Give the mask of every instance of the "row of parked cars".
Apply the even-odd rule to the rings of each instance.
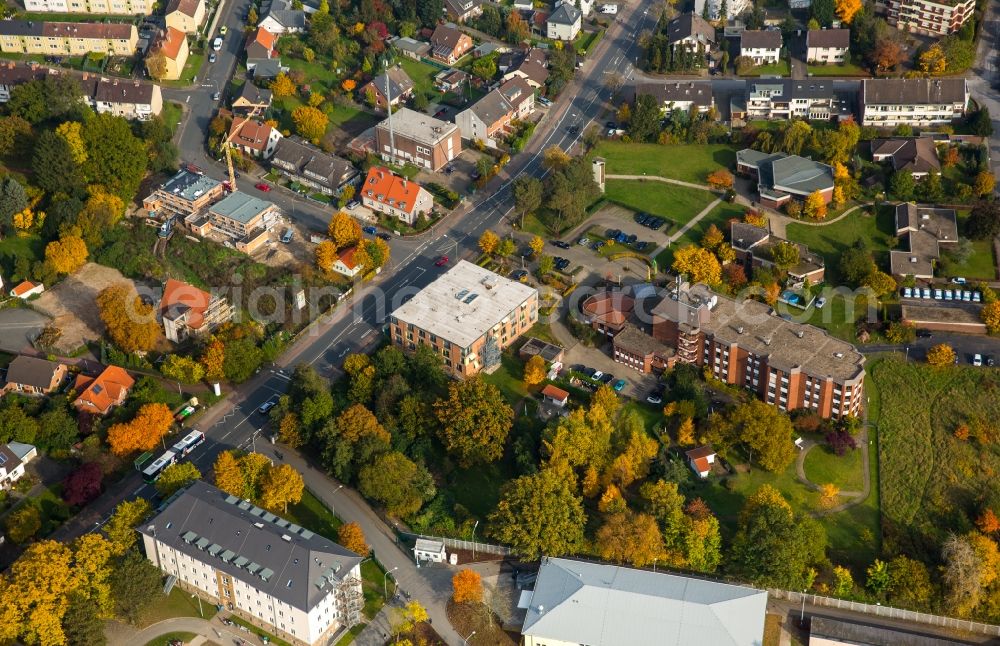
[[[616,392],[621,392],[627,383],[624,379],[618,379],[612,374],[603,372],[599,370],[581,365],[572,367],[574,371],[582,375],[588,379],[595,385],[610,384]]]
[[[643,212],[637,212],[634,217],[635,221],[639,224],[653,230],[657,230],[663,227],[667,220],[663,218]]]
[[[904,298],[970,302],[979,303],[982,299],[981,293],[977,291],[972,291],[959,289],[943,288],[934,288],[904,287],[901,294]]]

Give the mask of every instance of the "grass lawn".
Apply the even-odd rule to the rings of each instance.
[[[342,522],[339,518],[335,517],[329,508],[310,491],[306,489],[300,502],[289,507],[287,512],[282,514],[284,518],[331,540],[336,540],[338,530]]]
[[[959,424],[967,424],[974,432],[979,428],[995,429],[995,421],[1000,415],[1000,371],[963,366],[940,369],[887,356],[868,365],[870,389],[878,392],[879,400],[879,427],[880,483],[885,549],[888,554],[901,552],[928,562],[936,562],[948,529],[969,527],[970,519],[975,517],[982,499],[996,490],[996,474],[1000,471],[1000,449],[995,442],[961,441],[952,434]]]
[[[176,129],[180,124],[182,120],[183,112],[181,105],[177,103],[166,101],[163,105],[161,116],[165,124],[169,129],[172,134]]]
[[[808,318],[805,322],[827,330],[832,335],[852,342],[856,341],[856,333],[857,323],[869,314],[867,309],[868,301],[864,296],[858,296],[853,299],[837,295],[827,296],[827,303],[823,309],[810,308]],[[788,313],[794,314],[800,310],[789,309]],[[877,316],[877,311],[872,313],[872,317]],[[828,273],[830,265],[828,259],[827,264]]]
[[[17,236],[8,236],[0,241],[0,262],[3,262],[8,275],[13,268],[16,257],[22,257],[31,262],[42,259],[44,255],[45,242],[38,236],[21,237]]]
[[[529,394],[523,383],[523,373],[524,365],[520,359],[510,352],[504,352],[501,357],[501,366],[492,373],[483,375],[485,381],[494,385],[498,388],[511,406],[515,406]]]
[[[644,211],[667,218],[680,225],[687,223],[717,198],[711,191],[653,181],[609,179],[606,183],[605,198],[637,211]]]
[[[189,593],[175,586],[167,596],[160,595],[146,610],[138,627],[143,628],[167,619],[179,617],[200,617],[198,600]],[[205,620],[211,620],[217,612],[215,604],[202,599],[201,607]]]
[[[964,263],[948,263],[945,271],[939,274],[944,277],[959,276],[974,279],[994,280],[997,274],[992,242],[988,240],[972,240],[973,252]]]
[[[762,65],[754,67],[748,76],[773,76],[778,75],[786,77],[790,75],[790,62],[786,59],[780,59],[776,64]]]
[[[541,322],[538,322],[523,336],[528,337],[534,337],[553,344],[558,344],[559,342],[554,335],[549,324]],[[0,356],[0,367],[3,367],[2,358]]]
[[[581,32],[574,42],[574,47],[579,54],[584,56],[598,43],[605,33],[603,29],[599,29],[591,32]]]
[[[338,105],[328,102],[324,104],[323,109],[329,118],[331,125],[336,127],[363,130],[375,124],[380,120],[377,116],[367,112],[355,106],[349,105]]]
[[[705,183],[707,175],[720,168],[732,168],[735,164],[735,149],[730,146],[718,144],[700,145],[669,145],[634,143],[627,143],[606,140],[600,142],[596,149],[596,155],[606,158],[608,174],[641,174],[656,175],[701,184]]]
[[[434,86],[434,78],[441,70],[429,64],[406,57],[401,57],[398,61],[404,70],[414,83],[414,90],[422,92],[430,99],[435,100],[439,99],[440,93]]]
[[[820,485],[830,483],[837,485],[842,491],[860,491],[863,486],[863,478],[861,466],[861,450],[850,450],[842,456],[838,456],[825,445],[820,444],[811,448],[804,461],[804,467],[807,478],[815,484]]]
[[[168,646],[172,640],[180,640],[185,643],[186,643],[198,636],[196,633],[184,632],[172,632],[160,636],[149,641],[145,646]]]
[[[385,602],[385,597],[383,593],[384,586],[391,590],[392,586],[385,577],[385,571],[373,560],[369,559],[361,563],[362,584],[364,599],[363,615],[369,619],[375,618]]]
[[[869,72],[860,66],[846,61],[846,63],[821,65],[807,65],[807,71],[809,75],[818,77],[831,76],[835,77],[852,76],[869,76]]]
[[[744,206],[722,202],[696,224],[687,231],[667,249],[661,252],[656,258],[658,268],[665,270],[669,268],[672,261],[674,249],[681,248],[690,244],[698,244],[708,228],[714,223],[724,233],[728,232],[728,222],[732,219],[741,219],[746,210]]]
[[[346,633],[336,642],[336,646],[347,646],[353,643],[358,635],[365,629],[366,624],[360,624],[350,629],[347,633]]]
[[[235,623],[243,626],[249,629],[250,633],[259,637],[268,637],[268,643],[272,643],[278,646],[292,646],[289,642],[280,639],[268,632],[235,615],[230,615],[229,618]]]
[[[179,79],[175,80],[164,80],[160,81],[161,85],[168,87],[186,87],[192,84],[202,65],[205,59],[204,54],[191,53],[188,57]]]
[[[841,254],[859,240],[863,241],[868,249],[874,253],[876,263],[884,270],[888,270],[888,241],[894,236],[892,207],[879,209],[875,217],[866,215],[866,209],[859,209],[838,222],[825,226],[813,226],[797,223],[789,223],[786,229],[786,235],[791,240],[805,244],[813,251],[822,255],[826,262],[826,283],[832,285],[842,284],[838,266]]]

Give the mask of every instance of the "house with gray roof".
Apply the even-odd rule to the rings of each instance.
[[[808,279],[812,284],[822,283],[825,277],[825,261],[821,255],[811,252],[807,245],[789,241],[772,234],[767,228],[759,227],[745,222],[733,221],[730,226],[730,241],[738,262],[742,264],[748,277],[752,276],[755,267],[774,267],[772,250],[779,244],[793,244],[799,249],[799,260],[796,265],[787,269],[789,277],[798,282]]]
[[[406,37],[398,37],[392,40],[392,45],[403,55],[414,60],[419,60],[423,57],[430,55],[431,47],[429,43],[418,41],[414,39]]]
[[[574,40],[579,33],[582,25],[582,12],[570,3],[565,3],[556,8],[548,17],[546,28],[548,38],[554,40],[570,41]]]
[[[797,80],[787,79],[760,79],[747,82],[744,113],[732,115],[739,119],[774,119],[785,120],[795,118],[815,120],[829,120],[833,118],[845,118],[853,115],[850,102],[835,90],[832,80],[814,79]]]
[[[943,249],[954,249],[959,241],[956,213],[954,209],[936,208],[919,206],[911,202],[897,204],[895,211],[895,234],[900,240],[899,249],[890,250],[890,270],[893,275],[904,276],[911,275],[915,278],[930,280],[934,278],[935,267]]]
[[[834,185],[833,170],[831,166],[805,158],[780,152],[776,153],[767,153],[750,149],[745,149],[737,152],[737,172],[757,179],[760,202],[765,206],[778,209],[792,199],[803,200],[814,192],[819,192],[826,204],[832,199]]]
[[[403,102],[407,101],[413,96],[414,84],[403,68],[398,65],[388,69],[374,78],[362,87],[360,96],[368,97],[369,91],[374,95],[376,107],[385,110],[387,103],[396,106]]]
[[[453,20],[460,23],[467,21],[482,14],[482,8],[483,0],[445,0],[444,5],[449,19]]]
[[[472,106],[455,115],[455,121],[463,138],[473,141],[480,140],[490,147],[496,147],[498,141],[510,132],[512,120],[526,118],[534,109],[534,93],[526,81],[518,77],[514,77],[485,96]]]
[[[762,65],[778,63],[782,46],[782,35],[780,30],[769,29],[767,30],[744,30],[740,36],[740,56],[749,58],[753,60],[754,65]]]
[[[917,179],[923,178],[931,172],[940,172],[940,163],[937,153],[935,140],[930,137],[909,137],[907,138],[898,138],[876,139],[871,142],[872,159],[876,162],[888,162],[895,171],[908,171]]]
[[[718,646],[758,646],[762,643],[767,599],[767,591],[708,580],[605,564],[559,558],[544,558],[538,573],[522,629],[523,643],[527,646],[560,646],[584,644],[591,646],[688,646],[695,644]]]
[[[294,181],[327,195],[339,194],[341,189],[358,178],[359,173],[350,162],[331,154],[326,153],[297,136],[293,136],[280,139],[271,160],[272,168],[276,169]]]
[[[692,12],[682,15],[669,22],[667,26],[668,43],[672,46],[681,46],[695,51],[701,46],[706,53],[711,51],[716,44],[715,29],[708,21]]]
[[[350,627],[360,622],[363,603],[360,569],[362,557],[324,537],[288,521],[249,502],[228,494],[202,481],[197,481],[170,498],[155,516],[138,526],[146,557],[177,586],[206,598],[240,618],[294,644],[323,644],[344,626]]]
[[[963,78],[914,78],[910,79],[863,79],[860,99],[861,125],[891,128],[899,125],[924,126],[949,123],[964,116],[970,96],[967,80]]]
[[[67,373],[67,366],[61,363],[24,355],[18,355],[8,366],[6,376],[6,382],[0,393],[14,392],[26,395],[47,395],[58,389],[66,379]]]
[[[677,109],[687,112],[694,106],[698,112],[707,112],[714,104],[714,97],[711,81],[673,81],[662,81],[640,82],[634,86],[635,97],[644,94],[652,95],[662,105],[662,109],[667,112]]]
[[[807,35],[807,62],[812,63],[841,63],[848,59],[850,43],[850,29],[830,29],[808,30]]]

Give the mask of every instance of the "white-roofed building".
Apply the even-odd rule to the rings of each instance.
[[[631,646],[759,646],[763,641],[767,592],[748,587],[612,565],[557,558],[543,559],[529,603],[522,631],[524,646],[616,646],[624,644]]]
[[[446,549],[443,542],[426,539],[417,539],[413,550],[415,557],[418,561],[427,561],[431,562],[444,563],[447,558]]]
[[[390,333],[393,344],[411,352],[419,345],[427,345],[442,355],[446,370],[459,377],[471,376],[483,370],[489,371],[499,365],[500,353],[535,324],[538,317],[538,293],[534,288],[502,276],[461,259],[457,264],[392,313],[390,317]]]

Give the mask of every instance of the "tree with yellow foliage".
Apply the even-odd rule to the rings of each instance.
[[[820,497],[819,504],[823,509],[830,509],[836,505],[840,494],[840,488],[836,485],[832,483],[827,483],[819,486]]]
[[[22,210],[14,214],[11,219],[13,227],[17,232],[17,236],[28,236],[31,229],[39,229],[44,222],[46,216],[44,212],[38,211],[34,211],[31,206],[27,206]]]
[[[27,504],[8,514],[4,521],[7,536],[15,543],[19,545],[27,542],[33,538],[41,528],[41,516],[38,506],[31,504]]]
[[[748,210],[744,213],[743,220],[745,223],[762,228],[767,226],[767,218],[765,214],[754,210]]]
[[[54,271],[59,274],[71,274],[85,264],[88,256],[87,246],[82,239],[76,236],[64,236],[58,240],[50,242],[45,249],[45,260]]]
[[[675,273],[684,274],[689,281],[699,283],[706,283],[710,285],[718,284],[721,280],[721,266],[716,256],[706,249],[691,244],[678,250],[674,253],[672,268]]]
[[[648,474],[651,461],[656,456],[658,449],[658,443],[644,431],[637,430],[632,432],[623,452],[613,460],[605,479],[615,482],[622,488],[626,488],[636,481],[642,479]]]
[[[861,0],[835,0],[835,5],[836,13],[843,23],[847,24],[851,23],[856,13],[861,9],[862,5]]]
[[[152,350],[161,336],[160,328],[152,305],[143,302],[130,284],[124,283],[117,283],[107,287],[99,293],[96,300],[100,317],[107,329],[108,336],[120,348],[127,353]]]
[[[79,234],[91,249],[99,248],[104,240],[105,233],[119,222],[125,211],[125,204],[119,196],[105,191],[99,187],[92,187],[84,207],[76,217],[75,224],[80,230]]]
[[[981,171],[976,176],[974,180],[973,189],[975,194],[981,197],[986,197],[992,194],[994,190],[996,182],[995,176],[990,171]]]
[[[145,61],[149,76],[155,80],[162,80],[168,71],[168,67],[166,55],[161,50],[156,50],[146,57]]]
[[[618,486],[613,483],[607,485],[598,502],[598,510],[604,513],[617,513],[625,510],[627,505]]]
[[[500,239],[498,235],[491,230],[487,229],[481,235],[478,242],[478,246],[484,254],[493,255],[496,251],[500,243]]]
[[[342,211],[339,211],[333,215],[328,226],[328,234],[337,250],[354,245],[362,238],[362,231],[360,223],[350,215]]]
[[[72,553],[69,547],[55,541],[47,540],[30,545],[0,581],[0,639],[7,641],[19,640],[24,643],[33,645],[64,644],[66,640],[62,625],[62,619],[67,607],[67,599],[78,583],[72,568]]]
[[[282,417],[279,423],[278,437],[278,441],[294,449],[300,447],[304,442],[301,432],[301,425],[298,415],[293,412],[287,412]]]
[[[706,230],[700,241],[700,246],[711,251],[715,251],[724,241],[724,233],[713,223]]]
[[[827,206],[821,193],[817,190],[809,194],[806,199],[803,208],[803,212],[806,217],[817,219],[822,219],[826,217],[827,213]]]
[[[929,75],[939,75],[944,74],[947,68],[947,58],[942,48],[939,44],[935,43],[920,54],[919,59],[919,66],[920,70]]]
[[[114,424],[109,430],[107,438],[109,446],[115,455],[124,456],[134,452],[150,450],[160,444],[161,439],[168,433],[174,421],[172,412],[166,404],[156,402],[144,404],[140,409],[131,422]]]
[[[524,373],[524,384],[529,387],[540,384],[546,378],[546,367],[545,360],[539,355],[533,355],[528,361],[525,366]]]
[[[261,479],[260,492],[260,498],[261,506],[273,512],[287,513],[289,503],[295,504],[301,501],[305,484],[301,475],[294,467],[286,463],[268,467],[264,475]]]
[[[82,123],[73,121],[68,121],[59,125],[55,131],[66,143],[73,160],[79,165],[84,164],[88,158],[88,154],[81,133]]]
[[[224,451],[219,453],[213,467],[214,481],[215,486],[226,493],[242,498],[246,498],[248,493],[247,484],[237,459],[232,451]]]
[[[137,534],[134,528],[144,521],[151,514],[151,504],[144,498],[138,498],[131,501],[124,501],[118,504],[108,522],[102,527],[110,542],[112,554],[116,556],[122,556],[137,543]]]
[[[529,247],[532,251],[533,255],[537,257],[537,256],[541,254],[544,248],[544,241],[541,237],[536,235],[531,239],[529,243]]]
[[[74,579],[73,586],[76,593],[93,602],[97,610],[98,617],[105,619],[111,618],[113,611],[110,586],[108,580],[111,573],[110,561],[112,556],[112,544],[99,534],[91,533],[82,536],[73,541],[72,548],[74,561],[72,570]]]
[[[361,556],[365,556],[369,554],[370,548],[366,541],[363,531],[359,524],[355,522],[349,522],[341,525],[338,529],[338,543],[349,550]]]
[[[474,570],[468,569],[462,569],[454,575],[452,579],[453,591],[452,600],[456,603],[481,603],[483,600],[483,588],[480,574]]]
[[[949,345],[945,343],[941,343],[933,346],[927,350],[926,360],[929,365],[937,367],[948,366],[953,365],[956,358],[956,354],[953,348]]]
[[[662,533],[654,518],[646,513],[623,512],[610,515],[597,532],[595,539],[596,551],[601,558],[618,563],[626,562],[636,567],[644,567],[664,558],[665,552]]]
[[[391,251],[387,243],[383,240],[378,238],[359,241],[354,256],[354,261],[367,272],[383,267],[389,260]]]
[[[980,312],[981,320],[986,326],[990,334],[995,334],[1000,333],[1000,301],[994,301],[983,306]]]
[[[216,382],[220,381],[224,378],[225,346],[221,340],[213,336],[203,352],[200,360],[204,370],[204,378],[211,382]]]
[[[315,252],[315,264],[318,269],[325,272],[330,272],[338,257],[338,253],[335,244],[329,240],[324,240],[317,245]]]
[[[270,88],[275,98],[284,98],[293,96],[297,90],[296,84],[290,79],[286,73],[282,72],[270,83]]]
[[[315,107],[309,106],[301,106],[292,111],[292,119],[295,125],[297,133],[304,138],[317,144],[324,135],[329,124],[329,119],[325,113]]]
[[[548,170],[555,171],[562,170],[568,167],[571,161],[570,156],[557,145],[551,145],[543,151],[543,157],[542,166]]]
[[[695,442],[695,428],[693,419],[689,417],[685,417],[678,426],[677,433],[677,440],[679,445],[684,446],[692,446]]]

